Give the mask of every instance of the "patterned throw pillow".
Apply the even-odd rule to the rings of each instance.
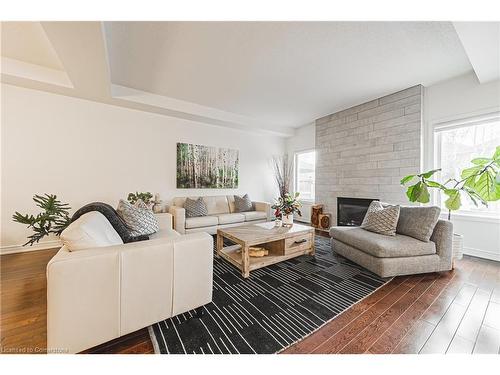
[[[184,206],[186,213],[186,217],[194,217],[207,216],[208,214],[207,206],[206,205],[201,196],[197,200],[189,199],[191,198],[186,198],[184,205]]]
[[[378,201],[373,201],[370,205],[363,221],[361,227],[366,230],[384,235],[395,236],[400,210],[400,206],[384,205]]]
[[[245,194],[243,197],[237,196],[239,195],[234,195],[234,200],[235,208],[236,212],[243,212],[254,211],[253,204],[251,200],[248,195],[249,194]]]
[[[159,224],[153,212],[147,208],[147,206],[143,203],[137,207],[124,200],[120,200],[116,211],[125,223],[130,231],[131,236],[149,235],[159,231]]]

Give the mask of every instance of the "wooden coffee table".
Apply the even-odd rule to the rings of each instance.
[[[265,222],[267,223],[251,224],[220,229],[217,230],[217,255],[225,259],[241,270],[243,278],[249,277],[250,271],[306,254],[314,255],[315,251],[314,244],[314,228],[298,224],[294,224],[290,227],[275,227],[274,222]],[[249,257],[249,246],[256,246],[263,247],[269,251],[269,255],[262,257]],[[224,238],[231,240],[235,245],[224,247]]]

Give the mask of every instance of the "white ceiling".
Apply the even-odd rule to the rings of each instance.
[[[295,127],[306,124],[319,117],[381,95],[420,83],[425,85],[470,71],[471,66],[452,24],[448,22],[179,22],[151,23],[147,22],[106,23],[106,31],[112,82],[144,91],[175,98],[255,118],[262,122]]]
[[[495,33],[495,28],[486,29],[477,23],[470,24],[458,34],[451,22],[104,22],[3,22],[2,27],[2,81],[8,83],[206,123],[216,125],[288,136],[294,134],[294,128],[311,122],[320,117],[416,84],[428,85],[475,70],[481,82],[500,78],[490,69],[496,62],[494,53],[482,53],[485,33]],[[58,69],[64,69],[64,78],[55,74]]]
[[[454,22],[454,27],[458,34],[466,52],[480,82],[484,83],[497,79],[500,75],[500,22]]]
[[[39,22],[4,22],[2,25],[2,42],[1,46],[2,52],[2,56],[51,69],[60,70],[64,69],[58,57]]]

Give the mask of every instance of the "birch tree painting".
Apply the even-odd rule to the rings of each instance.
[[[239,151],[236,150],[183,143],[177,143],[177,188],[238,188]]]

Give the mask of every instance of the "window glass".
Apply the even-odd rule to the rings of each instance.
[[[296,165],[295,182],[295,190],[300,193],[300,198],[304,200],[314,200],[315,188],[315,151],[310,151],[306,152],[297,153],[295,160]]]
[[[475,125],[467,125],[449,129],[441,129],[437,130],[435,138],[437,143],[436,147],[437,165],[442,169],[441,174],[441,178],[443,182],[451,178],[455,178],[459,179],[461,170],[473,166],[470,161],[477,157],[491,157],[495,151],[496,147],[500,145],[500,122],[499,120]],[[500,214],[500,202],[489,202],[487,207],[480,205],[477,207],[465,196],[463,196],[461,211],[468,212],[478,212],[496,214]],[[441,206],[445,211],[443,196],[440,196]]]

